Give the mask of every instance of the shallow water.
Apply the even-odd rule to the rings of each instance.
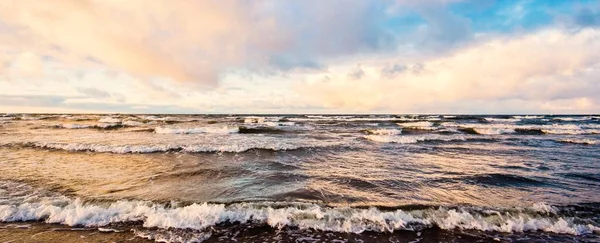
[[[5,223],[35,221],[78,227],[115,227],[146,239],[176,241],[230,241],[238,235],[245,241],[343,241],[490,241],[599,241],[600,230],[600,116],[329,116],[283,115],[273,116],[215,115],[17,115],[0,116],[0,220]]]

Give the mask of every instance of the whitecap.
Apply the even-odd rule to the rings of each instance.
[[[220,134],[228,134],[240,132],[238,127],[229,127],[225,126],[223,127],[204,127],[182,128],[160,127],[155,127],[155,133],[162,134],[197,134],[201,133]]]
[[[396,124],[404,128],[418,129],[423,130],[436,130],[433,123],[429,121],[421,121],[417,122],[412,122],[398,123]]]
[[[467,138],[461,135],[448,135],[430,134],[425,135],[415,136],[402,135],[404,136],[384,135],[368,135],[363,137],[371,141],[383,143],[393,143],[406,144],[410,144],[427,141],[465,141]]]
[[[63,196],[57,197],[28,197],[23,201],[0,205],[0,222],[29,221],[41,221],[72,226],[103,227],[116,223],[139,222],[146,228],[169,229],[192,229],[201,231],[222,223],[251,223],[264,224],[277,229],[291,227],[332,232],[361,233],[366,231],[379,232],[393,232],[399,230],[412,230],[437,226],[445,230],[458,229],[502,232],[509,233],[532,231],[540,231],[576,235],[592,234],[600,228],[591,224],[576,223],[576,218],[561,216],[553,212],[551,206],[535,205],[529,209],[504,211],[500,209],[488,214],[486,210],[471,208],[448,209],[443,207],[414,210],[399,210],[385,211],[375,208],[324,207],[309,203],[283,203],[269,202],[222,204],[196,203],[182,207],[167,207],[149,202],[123,200],[110,203],[98,204],[86,203],[79,199],[70,199]]]
[[[121,121],[120,119],[111,117],[104,117],[100,119],[99,118],[98,122],[103,123],[120,123]]]
[[[484,120],[491,122],[517,122],[522,120],[519,118],[497,118],[485,117]]]
[[[371,130],[367,130],[367,133],[375,135],[397,135],[401,134],[402,130],[400,129],[375,129]]]

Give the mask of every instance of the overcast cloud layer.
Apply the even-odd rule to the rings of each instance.
[[[90,0],[20,1],[0,0],[0,112],[124,112],[147,113],[552,113],[600,113],[600,1],[556,1],[536,0],[514,1],[474,0],[469,1],[451,0],[420,1],[404,0],[361,1],[331,0],[247,1],[243,0],[151,1]]]

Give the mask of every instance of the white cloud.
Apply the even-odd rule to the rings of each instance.
[[[376,110],[383,110],[395,112],[426,112],[425,108],[432,110],[443,110],[453,105],[468,107],[477,107],[478,112],[487,112],[486,107],[479,103],[486,102],[507,103],[503,110],[517,110],[524,107],[511,107],[508,100],[521,100],[537,105],[526,109],[538,110],[546,112],[599,112],[600,108],[595,94],[600,93],[600,84],[597,78],[600,74],[600,31],[595,29],[586,29],[573,33],[566,30],[546,30],[522,36],[512,37],[500,37],[479,43],[460,49],[449,55],[430,59],[423,62],[424,71],[419,73],[404,72],[389,78],[381,75],[381,70],[386,70],[384,63],[398,63],[396,60],[378,60],[372,63],[362,62],[365,75],[361,80],[350,79],[345,76],[346,72],[326,73],[330,80],[324,81],[315,76],[312,81],[300,85],[300,90],[315,102],[326,107],[361,112]],[[350,68],[341,66],[337,70],[342,70]]]

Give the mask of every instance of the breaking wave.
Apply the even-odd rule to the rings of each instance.
[[[1,147],[24,147],[45,149],[71,151],[72,152],[89,152],[112,153],[122,154],[131,153],[148,153],[171,152],[204,153],[226,152],[233,153],[239,153],[254,150],[285,151],[311,148],[332,147],[346,144],[340,141],[335,142],[329,141],[306,141],[304,142],[265,142],[259,143],[255,142],[251,143],[247,142],[242,143],[220,144],[191,144],[187,145],[165,144],[135,145],[116,145],[104,144],[82,143],[43,142],[8,143],[0,144]]]
[[[370,130],[366,130],[367,135],[368,134],[379,135],[398,135],[402,133],[402,130],[400,129],[368,129]]]
[[[396,124],[404,128],[414,129],[423,130],[436,130],[433,123],[429,121],[421,121],[417,122],[410,122],[398,123]]]
[[[560,124],[538,125],[525,125],[503,124],[457,124],[450,123],[442,125],[449,128],[456,127],[459,131],[470,134],[491,135],[508,134],[517,133],[515,134],[535,135],[546,134],[571,135],[600,134],[600,130],[594,124],[590,125]]]
[[[223,127],[206,127],[184,128],[175,128],[159,127],[155,128],[155,133],[162,134],[198,134],[202,133],[221,134],[225,134],[238,133],[240,128],[236,127],[229,127],[225,126]]]
[[[187,229],[201,231],[220,224],[236,223],[247,224],[265,224],[274,228],[294,227],[301,229],[309,229],[333,232],[362,233],[367,231],[378,232],[391,232],[401,230],[415,231],[433,227],[438,227],[445,230],[462,229],[511,233],[538,231],[577,235],[592,234],[600,230],[598,226],[575,217],[563,216],[558,208],[540,203],[527,208],[490,209],[464,206],[456,208],[436,207],[426,207],[415,210],[408,209],[384,210],[374,207],[368,208],[328,207],[310,203],[272,202],[237,203],[228,205],[222,204],[196,203],[186,206],[169,206],[143,201],[120,201],[104,203],[87,203],[80,199],[73,199],[62,196],[46,196],[32,195],[0,205],[0,222],[34,221],[62,224],[71,226],[104,227],[114,224],[131,222],[138,223],[147,228],[170,229]]]
[[[485,117],[483,119],[489,122],[517,122],[522,120],[519,118],[514,117],[512,118],[495,118]]]
[[[52,128],[65,129],[94,129],[107,130],[118,129],[123,127],[126,125],[122,124],[107,123],[105,124],[63,124],[49,126]]]
[[[121,121],[121,120],[116,118],[110,117],[104,117],[100,119],[99,118],[98,122],[103,123],[120,123]]]
[[[411,144],[428,141],[466,141],[467,137],[460,135],[449,135],[427,134],[429,135],[415,136],[406,136],[384,135],[368,135],[363,137],[368,140],[383,143],[392,143],[407,144]]]
[[[594,145],[598,143],[598,141],[589,139],[562,139],[557,141],[564,143],[578,144],[593,145]]]

